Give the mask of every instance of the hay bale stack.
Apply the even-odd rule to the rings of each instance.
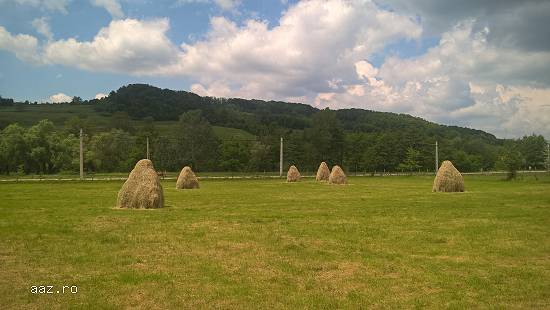
[[[287,182],[295,182],[299,181],[301,177],[300,173],[297,168],[293,165],[289,168],[289,169],[287,173]]]
[[[464,182],[463,177],[450,161],[444,161],[438,171],[433,184],[433,192],[464,192]]]
[[[345,174],[341,167],[337,165],[335,165],[332,169],[332,170],[329,177],[329,183],[332,184],[347,184],[347,179]]]
[[[117,208],[142,209],[160,208],[164,207],[163,189],[156,171],[155,170],[151,161],[147,159],[143,159],[138,162],[130,173],[128,178],[122,187],[118,194],[117,203]]]
[[[319,167],[316,176],[316,181],[329,181],[330,171],[326,163],[324,162],[322,162]]]
[[[199,185],[198,180],[195,175],[191,168],[189,166],[185,166],[181,171],[177,180],[176,187],[176,189],[198,189]]]

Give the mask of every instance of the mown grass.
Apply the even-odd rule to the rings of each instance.
[[[332,186],[308,180],[293,185],[279,180],[210,180],[201,182],[201,190],[175,191],[173,181],[164,182],[166,209],[141,211],[112,209],[122,182],[57,182],[0,184],[0,304],[6,308],[128,308],[348,308],[371,307],[490,308],[550,308],[550,177],[509,182],[493,177],[467,176],[467,193],[430,193],[432,177],[376,177],[350,178],[349,186]],[[29,290],[32,285],[78,285],[78,294],[32,295]]]

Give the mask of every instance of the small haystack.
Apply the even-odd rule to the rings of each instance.
[[[118,208],[142,209],[161,208],[164,206],[163,189],[156,171],[155,170],[151,161],[147,159],[143,159],[138,162],[130,173],[128,178],[122,187],[118,194],[117,205]]]
[[[300,173],[297,168],[293,165],[289,168],[287,175],[287,182],[295,182],[299,181],[301,177]]]
[[[461,174],[454,166],[450,161],[444,161],[438,171],[433,184],[433,192],[464,192],[464,182],[463,178]]]
[[[329,183],[332,184],[347,184],[347,179],[345,174],[341,167],[337,165],[335,165],[332,169],[332,170],[329,177]]]
[[[319,167],[316,176],[316,181],[329,181],[330,171],[326,163],[324,162],[322,162]]]
[[[176,189],[198,189],[199,185],[198,180],[195,175],[191,168],[189,166],[185,166],[181,171],[177,180],[176,187]]]

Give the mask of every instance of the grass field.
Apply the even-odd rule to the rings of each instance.
[[[0,308],[128,308],[353,308],[366,307],[495,308],[550,308],[550,176],[507,182],[495,177],[466,176],[466,193],[431,193],[432,177],[351,177],[349,186],[332,186],[308,180],[297,184],[287,184],[280,180],[203,180],[201,190],[175,191],[173,181],[164,183],[166,208],[157,210],[113,210],[121,182],[56,182],[0,184]],[[76,294],[31,294],[31,285],[54,285],[54,291],[65,285],[79,287]]]

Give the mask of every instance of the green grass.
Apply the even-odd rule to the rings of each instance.
[[[287,184],[281,180],[210,180],[201,182],[201,190],[175,191],[173,181],[164,183],[166,208],[157,210],[113,210],[120,182],[57,182],[0,184],[0,303],[3,308],[129,308],[351,308],[376,307],[485,308],[550,308],[550,177],[505,182],[493,177],[466,176],[467,193],[430,193],[432,177],[376,177],[350,178],[349,186],[332,186],[308,180],[297,184]],[[78,285],[78,294],[32,295],[29,290],[32,285]]]

